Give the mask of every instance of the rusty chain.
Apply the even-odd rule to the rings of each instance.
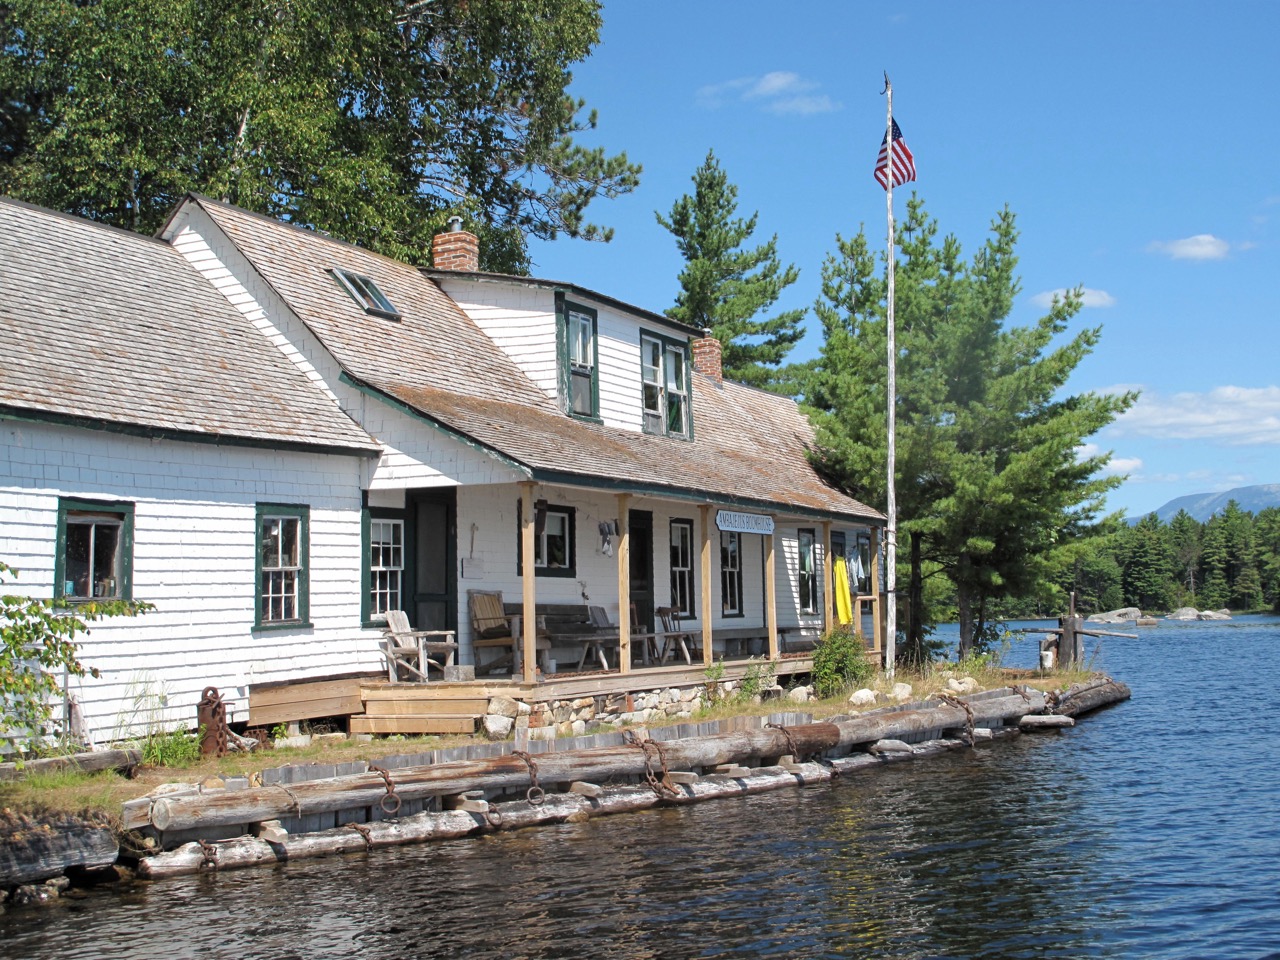
[[[379,774],[383,778],[386,788],[386,794],[379,800],[379,807],[389,816],[395,816],[400,811],[402,804],[401,798],[395,793],[395,785],[391,778],[389,771],[385,768],[375,764],[369,764],[369,771]]]
[[[670,779],[665,752],[658,741],[638,738],[629,730],[625,736],[625,742],[640,749],[644,755],[645,777],[648,784],[659,799],[676,799],[681,795]],[[660,780],[655,773],[653,763],[655,753],[661,765],[662,776]],[[653,751],[649,750],[652,745]]]
[[[945,703],[963,709],[966,715],[966,734],[965,738],[969,746],[973,748],[975,741],[975,720],[972,708],[969,703],[948,694],[939,694],[939,699]]]
[[[545,791],[540,787],[538,779],[538,764],[528,752],[513,750],[512,755],[520,758],[525,762],[529,770],[531,784],[526,793],[526,801],[533,806],[542,806],[545,801]]]
[[[202,859],[198,869],[217,871],[219,866],[218,859],[218,849],[215,843],[211,843],[199,838],[196,842],[199,844],[202,854]]]
[[[798,749],[793,736],[789,728],[781,724],[771,722],[766,724],[766,728],[779,730],[783,735],[786,741],[791,756],[794,762],[799,763],[804,761]]]
[[[370,829],[366,826],[353,822],[347,822],[344,826],[354,830],[362,836],[364,840],[367,852],[372,852],[374,848]]]

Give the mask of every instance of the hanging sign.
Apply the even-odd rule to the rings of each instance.
[[[770,535],[774,534],[774,520],[771,516],[723,510],[717,512],[716,520],[717,526],[721,531]]]

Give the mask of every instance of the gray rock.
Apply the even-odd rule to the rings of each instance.
[[[505,696],[494,696],[489,702],[487,713],[491,716],[513,719],[519,715],[518,703],[512,698]]]
[[[896,682],[893,687],[890,695],[896,702],[901,703],[905,702],[911,699],[914,690],[910,684],[902,682]]]
[[[488,714],[483,719],[483,731],[488,740],[502,740],[507,738],[514,727],[514,718],[492,714]]]
[[[787,691],[786,698],[793,702],[802,703],[808,702],[810,698],[810,690],[806,687],[797,687]]]
[[[1232,619],[1230,615],[1221,611],[1203,611],[1198,614],[1196,619],[1202,621],[1220,621]]]
[[[878,699],[878,694],[874,691],[867,688],[863,688],[856,691],[850,696],[848,701],[851,706],[858,707],[867,707],[874,706]]]
[[[1183,607],[1176,610],[1165,618],[1166,620],[1184,621],[1195,620],[1198,616],[1198,611],[1192,607]]]

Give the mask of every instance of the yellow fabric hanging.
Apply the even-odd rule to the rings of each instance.
[[[852,602],[848,570],[846,561],[843,556],[838,556],[835,560],[833,575],[835,583],[835,599],[837,619],[840,624],[850,624],[852,620]]]

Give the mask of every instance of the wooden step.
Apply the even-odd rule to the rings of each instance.
[[[370,700],[365,703],[363,712],[370,715],[387,716],[431,716],[444,715],[449,716],[470,715],[478,717],[484,715],[488,708],[488,701],[484,699],[446,700],[435,701],[425,700],[388,700]]]
[[[367,715],[351,717],[350,733],[387,734],[471,734],[475,732],[478,718],[472,715],[394,716],[372,716]]]
[[[363,712],[364,706],[361,697],[361,678],[295,683],[263,689],[250,686],[249,726],[270,726],[280,723],[330,716],[344,716]]]

